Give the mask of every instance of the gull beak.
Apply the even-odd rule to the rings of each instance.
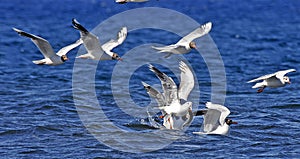
[[[116,59],[119,61],[123,61],[123,59],[119,57],[119,58]]]
[[[64,55],[61,57],[62,60],[67,61],[68,59],[68,57]]]
[[[291,84],[291,82],[289,81],[286,83]]]
[[[198,49],[196,44],[192,47],[197,50]]]
[[[238,124],[238,122],[233,122],[235,121],[231,122],[231,124]]]

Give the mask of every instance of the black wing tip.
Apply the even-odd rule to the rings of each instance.
[[[162,80],[165,80],[165,74],[155,67],[153,65],[149,64],[149,70],[156,74],[156,76]]]
[[[205,115],[206,114],[208,110],[204,109],[205,110],[196,110],[198,111],[194,112],[194,116],[198,116]]]
[[[13,27],[12,29],[20,35],[23,33],[21,32],[25,32],[21,30]]]
[[[88,30],[83,27],[75,18],[72,18],[72,23],[74,28],[81,31],[85,33],[88,33]]]
[[[11,28],[19,34],[19,35],[27,37],[34,39],[36,39],[36,37],[26,32],[16,28]]]
[[[150,85],[142,81],[143,82],[141,82],[145,89],[148,88],[150,88]]]

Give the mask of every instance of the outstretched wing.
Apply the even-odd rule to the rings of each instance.
[[[112,39],[104,44],[102,45],[102,49],[105,51],[109,52],[110,51],[114,48],[123,43],[127,36],[127,29],[126,27],[122,27],[120,31],[118,33],[117,38],[116,40]]]
[[[177,45],[171,44],[173,45],[161,46],[162,47],[156,46],[152,46],[152,48],[159,51],[160,52],[172,52],[172,50],[176,49],[182,45]]]
[[[287,70],[279,71],[275,73],[277,78],[280,79],[284,78],[282,77],[284,76],[286,76],[284,75],[290,72],[296,72],[296,70],[294,69],[289,69]]]
[[[264,80],[270,78],[274,76],[276,76],[276,78],[281,79],[282,79],[284,75],[290,72],[294,72],[297,70],[293,69],[289,69],[287,70],[279,71],[271,74],[265,75],[249,81],[247,83],[255,82],[257,81]]]
[[[225,120],[228,115],[230,114],[230,110],[226,107],[222,105],[216,104],[210,103],[212,102],[208,102],[207,101],[206,106],[209,110],[215,110],[220,112],[219,122],[222,126],[223,125],[225,124]]]
[[[46,58],[50,58],[54,56],[55,56],[55,52],[54,52],[52,47],[48,41],[40,37],[23,31],[19,29],[13,28],[14,32],[15,30],[19,35],[24,36],[30,38],[31,38],[32,42],[38,47],[40,51],[43,55]]]
[[[143,85],[149,95],[154,98],[157,102],[159,107],[161,107],[165,105],[165,103],[164,96],[158,91],[152,87],[148,84],[144,82],[142,82]]]
[[[202,25],[187,35],[182,38],[182,39],[177,42],[178,45],[186,45],[184,44],[189,43],[195,39],[205,35],[205,34],[209,33],[212,27],[212,23],[210,22],[207,23],[203,25]]]
[[[77,40],[75,43],[74,43],[64,47],[59,50],[56,54],[59,56],[65,55],[71,50],[77,47],[83,43],[82,39]]]
[[[220,125],[219,120],[221,113],[219,111],[212,109],[208,109],[204,116],[202,117],[204,118],[202,126],[203,131],[207,133],[210,132],[214,131],[219,125]]]
[[[194,87],[194,77],[192,72],[188,66],[182,61],[181,60],[179,64],[179,68],[181,71],[181,80],[178,92],[179,99],[184,99],[186,102],[190,93]]]
[[[274,74],[270,74],[262,76],[252,80],[251,80],[246,83],[258,82],[256,81],[264,80],[270,78],[277,75],[275,74],[277,73],[272,73]]]
[[[95,58],[100,58],[100,56],[103,51],[102,47],[100,45],[100,41],[99,43],[98,37],[91,33],[80,24],[76,19],[72,19],[72,23],[74,28],[80,31],[81,38],[85,47],[88,52],[88,53],[92,54]]]
[[[149,69],[156,74],[156,76],[160,79],[162,86],[164,94],[166,106],[167,106],[173,102],[173,101],[178,100],[178,95],[177,86],[173,80],[173,79],[169,77],[165,74],[160,71],[152,65],[150,63],[149,65]]]

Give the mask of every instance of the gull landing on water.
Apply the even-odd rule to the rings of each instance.
[[[179,69],[181,70],[181,82],[178,90],[176,85],[172,78],[163,73],[153,66],[149,64],[149,69],[156,74],[160,81],[163,89],[163,93],[161,93],[143,81],[142,83],[148,94],[156,100],[158,104],[158,108],[161,110],[162,114],[161,118],[165,118],[163,124],[167,129],[183,129],[187,125],[191,123],[193,117],[192,108],[192,102],[186,101],[189,95],[194,86],[194,77],[190,69],[185,63],[181,61],[179,65]]]
[[[175,44],[171,44],[171,45],[161,47],[151,46],[159,52],[164,53],[169,53],[164,57],[166,58],[172,55],[173,54],[183,54],[187,53],[191,51],[191,49],[195,49],[197,48],[196,44],[193,40],[201,37],[209,33],[212,27],[212,23],[211,22],[205,23],[207,24],[202,25],[181,39]]]
[[[227,117],[230,113],[229,109],[226,107],[222,105],[216,104],[210,103],[212,102],[207,102],[206,105],[207,110],[201,110],[201,114],[203,114],[204,120],[202,126],[202,131],[198,132],[192,132],[195,134],[215,134],[226,135],[229,131],[230,125],[233,124],[237,124],[237,122],[231,121],[233,120],[227,118]]]
[[[255,79],[249,81],[246,83],[250,83],[259,81],[263,80],[262,82],[258,83],[251,87],[254,88],[261,88],[259,89],[258,89],[257,93],[261,93],[267,87],[275,88],[280,87],[282,87],[286,85],[286,83],[290,84],[291,83],[289,77],[284,75],[290,72],[294,72],[297,70],[293,69],[289,69],[287,70],[279,71],[272,74],[265,75]]]
[[[84,45],[87,51],[87,53],[79,56],[77,58],[91,59],[96,60],[122,60],[117,53],[112,52],[111,50],[119,45],[123,43],[127,36],[127,28],[125,27],[121,28],[121,29],[118,33],[117,38],[116,40],[112,39],[101,46],[98,37],[91,33],[80,24],[76,19],[72,19],[72,23],[74,28],[80,31],[81,40],[83,41],[83,45]]]
[[[43,64],[50,65],[59,65],[64,63],[68,58],[66,54],[71,50],[77,47],[83,43],[83,41],[79,39],[74,43],[64,47],[61,49],[55,54],[52,47],[48,41],[40,37],[23,31],[19,29],[13,28],[13,30],[17,32],[19,35],[31,38],[31,41],[37,46],[44,57],[44,58],[45,59],[32,61],[34,63],[38,65],[45,65]]]

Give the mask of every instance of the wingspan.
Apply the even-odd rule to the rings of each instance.
[[[206,105],[207,108],[210,109],[219,111],[221,113],[219,118],[219,122],[222,126],[223,125],[225,124],[225,120],[228,115],[230,114],[230,110],[226,107],[222,105],[216,104],[210,103],[212,102],[207,102]]]
[[[183,100],[187,101],[187,99],[194,86],[194,77],[192,72],[188,66],[182,61],[180,61],[179,66],[180,64],[179,68],[181,71],[181,80],[178,93],[179,99],[185,99]]]
[[[210,22],[207,23],[203,25],[202,25],[187,35],[182,38],[182,39],[177,42],[178,45],[184,45],[185,43],[189,43],[195,39],[203,36],[210,32],[210,31],[212,27],[212,23]]]
[[[153,49],[157,50],[162,53],[165,52],[174,52],[172,51],[179,47],[180,46],[176,45],[172,44],[172,45],[158,47],[156,46],[152,46]]]
[[[127,36],[127,29],[126,27],[122,27],[120,31],[118,33],[117,38],[116,40],[112,39],[104,44],[102,45],[102,49],[107,52],[111,51],[114,48],[123,43]]]
[[[165,105],[165,103],[164,96],[158,91],[152,87],[148,84],[144,82],[142,82],[143,85],[147,92],[151,97],[155,98],[157,102],[159,107],[161,107]]]
[[[204,117],[202,127],[203,131],[207,133],[210,132],[214,131],[220,124],[219,125],[219,120],[221,113],[219,111],[212,109],[208,109],[204,116],[203,115],[203,119]]]
[[[163,89],[165,100],[166,105],[167,105],[171,104],[174,100],[178,100],[178,93],[177,86],[173,80],[173,79],[169,77],[165,74],[160,71],[152,65],[150,63],[149,65],[149,69],[156,74],[156,76],[160,79]]]
[[[252,80],[251,80],[246,83],[258,82],[256,81],[264,80],[270,78],[277,75],[275,74],[277,73],[272,73],[274,74],[270,74],[262,76]]]
[[[56,54],[59,56],[66,55],[68,52],[77,47],[83,43],[82,39],[80,39],[78,40],[74,43],[64,47],[59,50]]]
[[[90,32],[85,28],[74,18],[72,20],[73,27],[78,30],[81,30],[79,31],[83,34],[87,34]]]
[[[279,79],[284,78],[282,77],[286,75],[285,74],[292,72],[296,72],[296,70],[294,69],[289,69],[287,70],[279,71],[275,73],[277,78]]]
[[[93,59],[100,59],[100,57],[103,53],[104,52],[102,48],[98,39],[98,37],[91,33],[86,30],[76,19],[72,19],[72,23],[74,28],[80,31],[81,38],[86,49],[88,53],[86,56],[90,56],[88,54],[92,55]]]
[[[40,51],[44,56],[46,58],[52,58],[50,57],[55,56],[55,52],[54,52],[52,47],[48,41],[40,37],[23,31],[19,29],[13,28],[14,32],[15,30],[19,35],[24,36],[30,38],[31,38],[32,42],[38,47]]]
[[[256,81],[264,80],[270,78],[274,76],[276,76],[276,78],[280,79],[286,74],[290,72],[294,72],[297,70],[293,69],[289,69],[287,70],[279,71],[271,74],[265,75],[249,81],[246,83],[258,82]]]

